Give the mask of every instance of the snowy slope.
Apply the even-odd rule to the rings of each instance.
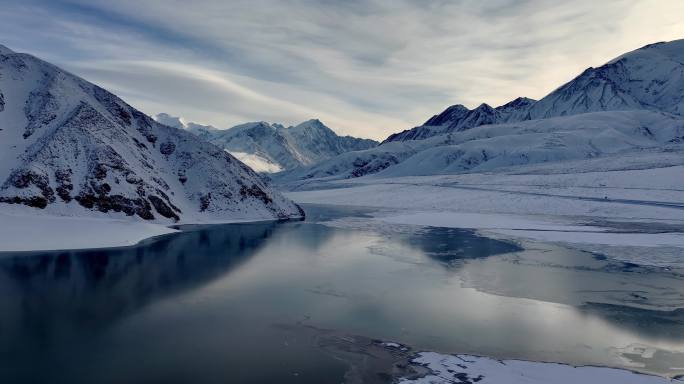
[[[221,149],[185,131],[158,123],[105,90],[30,55],[15,53],[2,46],[0,50],[0,93],[3,99],[0,121],[0,202],[37,208],[35,212],[84,216],[130,217],[164,222],[283,218],[301,216],[297,206],[272,189],[253,171]]]
[[[274,174],[272,178],[288,188],[293,188],[305,181],[312,179],[343,179],[371,175],[382,177],[445,174],[481,171],[489,171],[516,166],[597,158],[618,153],[631,155],[638,158],[644,150],[668,151],[684,149],[684,119],[665,113],[641,110],[629,111],[597,112],[565,117],[483,126],[473,129],[417,140],[385,143],[369,150],[350,152],[326,160],[312,166]]]
[[[252,122],[243,124],[224,130],[217,129],[213,127],[190,123],[185,124],[179,118],[164,114],[159,114],[154,118],[159,122],[185,129],[214,144],[226,150],[244,162],[256,171],[269,173],[292,169],[302,166],[311,165],[337,155],[352,151],[363,150],[379,145],[373,140],[356,138],[349,136],[339,136],[319,120],[313,119],[292,127],[264,122]]]
[[[573,79],[538,101],[525,98],[519,98],[495,109],[484,103],[472,111],[461,105],[451,106],[439,115],[434,116],[421,126],[389,136],[385,141],[400,141],[422,139],[433,136],[468,129],[482,125],[573,115],[590,112],[626,110],[656,110],[684,116],[684,39],[670,42],[651,44],[623,55],[597,68],[589,68]]]
[[[629,152],[636,156],[644,149],[656,149],[679,148],[684,140],[684,119],[657,112],[645,111],[615,111],[590,113],[573,116],[485,126],[470,130],[433,138],[430,143],[442,139],[442,145],[428,147],[404,161],[377,174],[378,177],[444,174],[490,171],[507,167],[544,163],[596,158],[612,154]]]
[[[680,115],[684,114],[684,39],[670,42],[651,44],[623,55],[597,68],[589,68],[577,77],[534,104],[529,111],[529,118],[533,119],[609,110],[625,110],[638,109],[657,110]]]

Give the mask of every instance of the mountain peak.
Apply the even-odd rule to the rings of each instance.
[[[442,125],[457,118],[461,117],[470,111],[468,108],[461,104],[456,104],[448,107],[442,113],[433,116],[424,123],[424,125],[433,126],[437,126]]]
[[[684,39],[675,40],[666,42],[659,42],[648,44],[642,47],[626,53],[619,56],[605,64],[611,64],[628,58],[635,59],[659,56],[672,60],[681,62],[684,61]]]
[[[313,128],[321,130],[330,130],[330,128],[325,125],[322,121],[316,118],[312,119],[310,119],[303,122],[291,128],[298,129],[300,129]]]
[[[295,131],[302,131],[315,129],[315,130],[332,134],[337,136],[335,132],[318,119],[314,118],[316,119],[311,119],[303,122],[295,126],[290,128]]]
[[[518,97],[513,100],[499,107],[516,106],[526,105],[532,104],[537,101],[536,100],[526,97]]]
[[[571,115],[592,112],[619,110],[655,110],[684,116],[684,96],[681,91],[684,87],[684,40],[674,40],[674,41],[651,44],[624,54],[599,67],[589,67],[576,77],[552,92],[530,107],[528,118],[535,119]]]
[[[483,103],[478,106],[478,107],[473,110],[476,111],[492,111],[493,113],[494,109],[491,106],[486,103]]]
[[[153,117],[155,121],[161,124],[175,128],[184,129],[185,125],[179,117],[173,116],[166,113],[159,113]]]

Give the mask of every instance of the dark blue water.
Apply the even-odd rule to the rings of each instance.
[[[554,259],[555,265],[533,252],[523,252],[515,245],[478,236],[470,232],[435,228],[412,232],[338,229],[310,222],[288,222],[195,227],[133,247],[105,250],[6,254],[0,257],[0,383],[110,383],[133,382],[156,383],[340,383],[350,365],[322,350],[312,328],[410,343],[419,348],[520,358],[618,366],[639,362],[644,370],[671,374],[675,366],[684,366],[684,339],[681,313],[625,306],[617,292],[631,293],[630,281],[644,281],[661,290],[645,293],[645,305],[664,291],[681,292],[681,277],[656,271],[608,272],[606,262],[587,257],[585,266],[561,251],[543,257]],[[363,212],[308,207],[313,221],[348,216],[364,217]],[[594,284],[600,285],[600,295],[583,293]],[[644,346],[654,353],[641,353],[637,346]]]

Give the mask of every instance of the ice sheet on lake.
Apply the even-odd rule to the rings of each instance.
[[[329,182],[318,190],[292,192],[287,195],[300,203],[310,203],[376,207],[383,210],[376,215],[376,219],[394,225],[434,226],[475,229],[499,236],[530,239],[541,242],[556,242],[578,249],[599,253],[617,260],[645,265],[668,266],[681,266],[684,262],[684,180],[681,176],[684,167],[678,166],[644,169],[616,169],[617,163],[605,171],[600,167],[612,164],[610,159],[602,159],[600,164],[593,160],[568,164],[551,164],[517,168],[514,172],[482,173],[384,178],[365,178]]]

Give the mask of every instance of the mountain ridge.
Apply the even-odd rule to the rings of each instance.
[[[487,124],[517,122],[601,111],[643,109],[657,110],[680,115],[684,114],[684,40],[649,44],[621,55],[596,68],[590,67],[569,81],[560,86],[538,101],[519,97],[504,105],[493,108],[484,103],[472,110],[458,104],[449,107],[440,114],[433,117],[420,126],[391,135],[382,142],[413,140],[464,130]],[[651,70],[659,67],[659,71]]]
[[[379,144],[375,140],[357,138],[350,136],[340,136],[318,119],[310,119],[294,126],[285,127],[284,125],[262,121],[243,123],[224,130],[213,127],[190,123],[183,123],[177,118],[171,118],[167,113],[155,116],[159,120],[178,121],[183,128],[216,145],[228,151],[258,171],[267,173],[291,169],[312,164],[336,155],[346,152],[371,148]]]

